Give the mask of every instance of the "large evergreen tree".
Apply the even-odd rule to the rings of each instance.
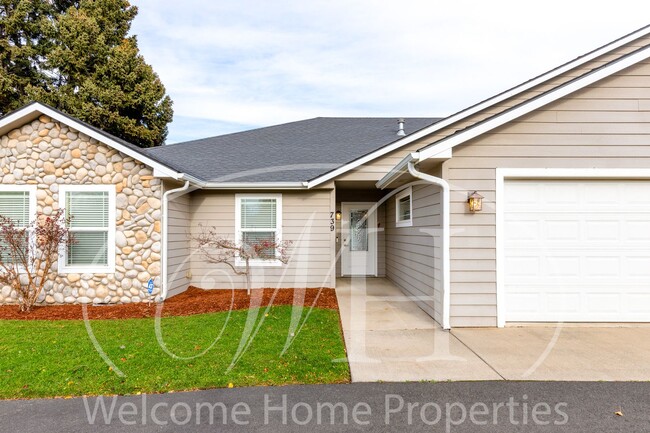
[[[0,112],[4,113],[31,100],[43,101],[121,138],[143,147],[161,145],[167,136],[167,124],[173,119],[172,103],[157,75],[139,53],[136,37],[128,35],[132,21],[137,13],[137,8],[122,0],[0,0],[0,35],[3,39],[1,43]]]

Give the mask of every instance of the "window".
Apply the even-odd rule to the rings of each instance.
[[[63,273],[78,272],[95,272],[110,273],[114,272],[115,246],[115,186],[100,186],[96,185],[80,186],[74,186],[62,185],[60,189],[60,207],[64,208],[66,216],[72,218],[69,227],[76,243],[64,249],[58,270]]]
[[[265,194],[261,195],[243,194],[238,194],[236,197],[236,237],[238,242],[253,244],[264,240],[281,242],[282,209],[281,194]],[[276,266],[281,264],[278,260],[272,260],[276,258],[276,250],[270,249],[261,254],[261,258],[257,260],[252,260],[251,263],[260,266]],[[240,259],[236,259],[236,265],[242,266],[246,263]]]
[[[400,193],[396,195],[396,227],[403,227],[412,226],[412,187],[409,187]]]
[[[4,185],[0,187],[0,214],[13,220],[17,228],[23,228],[27,227],[35,216],[36,212],[36,186],[30,185]],[[9,263],[12,259],[8,257],[2,257],[5,263]]]

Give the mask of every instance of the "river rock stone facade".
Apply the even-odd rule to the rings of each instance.
[[[161,259],[161,209],[162,187],[161,180],[153,178],[151,168],[128,156],[46,116],[42,116],[35,120],[0,137],[0,183],[21,185],[30,184],[37,186],[37,213],[50,214],[58,208],[59,198],[59,186],[64,184],[77,185],[92,184],[115,185],[116,195],[115,273],[107,274],[57,274],[55,265],[52,279],[47,282],[46,287],[39,300],[41,304],[92,303],[97,304],[141,302],[156,298],[160,291]],[[0,289],[0,303],[15,303],[18,295],[7,286]],[[150,278],[154,279],[154,291],[152,295],[148,295],[147,284]]]

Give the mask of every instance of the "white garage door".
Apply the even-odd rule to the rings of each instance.
[[[505,308],[507,321],[646,322],[650,321],[650,181],[505,180],[504,197]]]

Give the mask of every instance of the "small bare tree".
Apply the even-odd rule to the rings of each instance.
[[[68,246],[74,243],[74,239],[68,228],[70,220],[65,218],[64,209],[59,209],[49,216],[40,214],[27,227],[17,227],[13,220],[4,216],[0,215],[0,284],[7,285],[16,291],[18,297],[19,309],[22,313],[31,311],[52,273],[52,265],[58,260],[59,248],[63,245]]]
[[[219,264],[223,263],[230,267],[235,275],[242,275],[246,277],[246,287],[249,295],[251,290],[251,260],[257,259],[266,260],[277,260],[286,265],[290,259],[289,252],[292,241],[262,240],[251,242],[238,242],[218,234],[216,227],[205,227],[200,224],[200,234],[189,237],[196,244],[196,248],[208,263]],[[245,264],[239,267],[235,264],[238,257]]]

